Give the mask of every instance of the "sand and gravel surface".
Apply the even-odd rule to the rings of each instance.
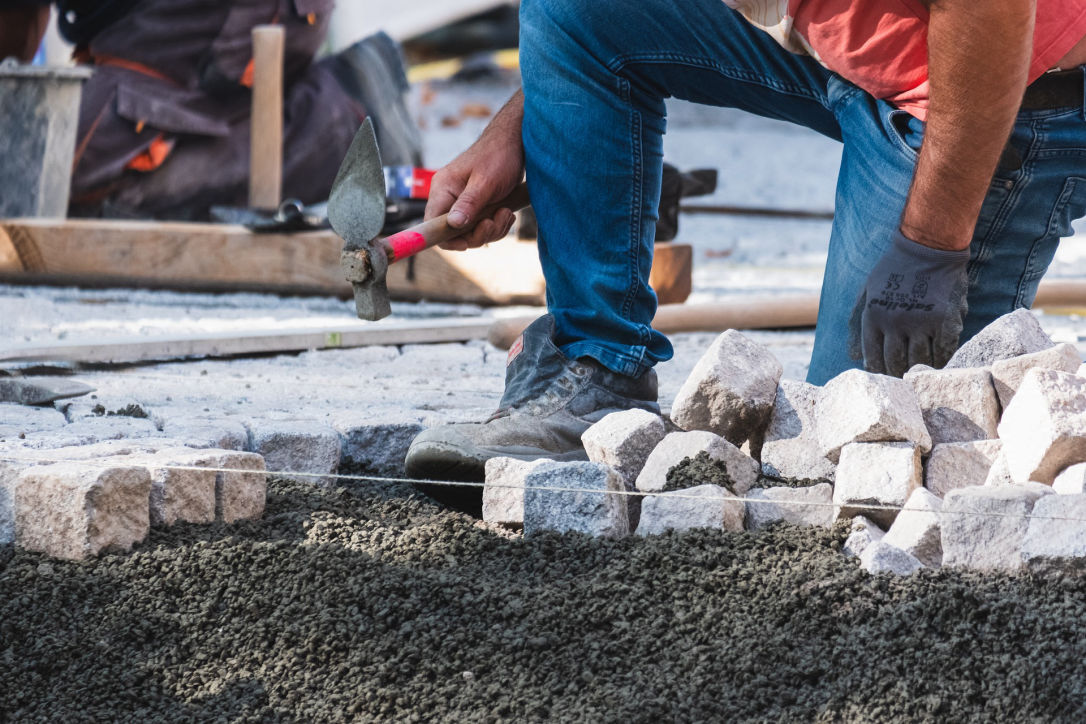
[[[491,530],[402,486],[321,488],[273,481],[264,520],[225,528],[183,527],[157,531],[133,553],[73,564],[0,548],[0,721],[786,721],[1081,720],[1086,716],[1086,584],[1080,578],[1044,579],[926,571],[910,578],[870,577],[840,553],[844,532],[779,526],[759,533],[702,532],[612,541],[553,535],[525,539]]]

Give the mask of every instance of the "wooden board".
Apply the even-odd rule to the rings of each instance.
[[[721,302],[687,305],[661,304],[653,321],[653,327],[666,334],[701,331],[721,332],[727,329],[777,329],[814,327],[817,320],[820,294],[804,294],[766,297],[753,296]],[[1047,279],[1041,282],[1032,308],[1055,314],[1086,314],[1086,279]],[[501,349],[508,349],[520,333],[535,319],[533,315],[510,317],[495,321],[488,335],[489,342]]]
[[[15,219],[0,221],[0,282],[167,288],[194,291],[254,291],[275,293],[332,295],[348,298],[352,293],[339,264],[342,241],[331,231],[290,234],[253,234],[242,226],[148,221]],[[485,304],[542,304],[544,286],[534,246],[509,240],[469,252],[426,251],[408,263],[402,262],[389,268],[388,285],[392,299],[441,301]]]
[[[686,301],[692,292],[692,279],[693,249],[689,244],[669,243],[656,243],[650,277],[650,284],[656,293],[659,304],[680,304]]]
[[[230,289],[330,293],[346,296],[351,292],[338,269],[342,242],[330,232],[254,235],[242,226],[141,221],[20,219],[0,222],[0,247],[13,247],[17,263],[0,269],[8,281],[161,287],[218,291]]]
[[[0,346],[0,363],[46,363],[51,362],[113,364],[197,357],[221,357],[250,354],[281,353],[367,346],[462,342],[486,338],[492,318],[465,318],[369,324],[349,322],[341,326],[246,333],[223,333],[152,337],[130,337],[102,338],[91,343],[81,341]]]
[[[348,298],[352,293],[339,264],[342,241],[331,231],[288,234],[253,234],[242,226],[149,221],[13,219],[0,221],[0,282],[163,288],[191,291],[251,291],[275,293],[331,295]],[[409,301],[425,300],[486,305],[543,305],[545,288],[535,243],[518,241],[513,236],[488,246],[459,253],[434,248],[390,267],[387,279],[391,299]],[[690,293],[692,255],[689,245],[658,244],[652,280],[663,303],[683,302]]]
[[[710,331],[721,332],[727,329],[773,329],[803,327],[813,327],[817,319],[819,294],[773,297],[750,297],[729,301],[690,305],[674,304],[661,304],[653,320],[653,328],[666,334],[685,332]],[[494,322],[488,335],[489,342],[500,349],[508,349],[525,328],[535,319],[532,315],[500,319]]]
[[[520,304],[538,306],[544,304],[545,286],[535,243],[520,242],[512,236],[487,246],[462,252],[454,252],[433,248],[416,256],[390,266],[387,275],[388,286],[393,299],[414,300],[456,301],[480,304]]]

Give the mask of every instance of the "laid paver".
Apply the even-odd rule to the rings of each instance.
[[[807,526],[831,527],[836,517],[833,501],[833,486],[828,483],[821,483],[813,486],[801,487],[788,487],[756,488],[749,491],[747,497],[755,500],[747,502],[747,512],[746,525],[748,529],[756,530],[778,522]]]
[[[940,498],[953,489],[984,485],[1002,450],[1002,441],[997,439],[966,442],[937,444],[933,448],[925,466],[925,487]]]
[[[876,575],[882,573],[890,573],[900,576],[906,576],[911,575],[924,568],[924,564],[914,556],[887,542],[885,538],[876,541],[866,548],[860,556],[861,566],[869,573]]]
[[[925,424],[918,400],[911,386],[904,380],[854,369],[840,374],[825,385],[816,408],[818,437],[822,454],[832,461],[837,462],[843,447],[852,443],[901,441],[914,443],[922,453],[927,453],[932,447],[931,437]]]
[[[716,485],[703,485],[690,488],[645,496],[642,501],[640,521],[635,533],[643,536],[661,534],[670,530],[681,531],[699,528],[706,528],[739,532],[743,530],[745,504],[724,488]]]
[[[546,531],[562,533],[577,532],[600,537],[622,537],[629,534],[628,498],[625,494],[625,481],[617,471],[603,464],[588,462],[561,463],[548,462],[535,468],[525,477],[524,534],[530,536]]]
[[[703,430],[717,433],[736,446],[760,437],[769,420],[783,368],[768,349],[735,330],[728,330],[719,336],[704,354],[676,395],[671,409],[671,419],[681,428],[688,431]]]
[[[991,368],[993,383],[1003,409],[1009,405],[1027,372],[1033,368],[1052,369],[1075,374],[1083,363],[1076,347],[1067,343],[1061,343],[1044,350],[995,362]]]
[[[847,556],[858,557],[870,546],[884,537],[885,533],[878,525],[865,516],[857,515],[850,521],[850,533],[843,545],[843,551]]]
[[[636,488],[643,492],[657,492],[663,490],[667,483],[667,473],[685,459],[706,452],[711,459],[723,465],[736,493],[743,495],[757,482],[759,469],[758,463],[722,437],[707,431],[671,432],[653,449],[636,481]]]
[[[838,517],[847,517],[862,514],[884,527],[889,527],[897,515],[897,508],[903,507],[911,493],[922,485],[922,469],[920,451],[913,443],[852,443],[843,448],[833,492],[833,501],[838,507]],[[880,508],[888,505],[891,509]]]
[[[981,368],[939,370],[929,369],[912,370],[903,378],[911,385],[916,393],[926,426],[934,444],[969,441],[996,438],[1001,409],[989,370]]]
[[[15,484],[14,501],[16,545],[24,549],[66,559],[81,560],[107,550],[127,550],[145,538],[149,530],[149,500],[152,481],[146,467],[91,465],[81,462],[65,462],[31,467],[21,474]]]
[[[626,411],[609,414],[586,430],[581,439],[590,461],[607,464],[622,474],[631,490],[650,455],[668,432],[662,417],[638,408]]]
[[[816,409],[822,388],[804,382],[782,379],[779,384],[773,409],[760,452],[760,459],[763,470],[767,475],[789,478],[833,480],[836,465],[821,455],[819,446],[816,419]]]
[[[1067,495],[1086,494],[1086,463],[1076,463],[1066,468],[1057,475],[1052,485],[1054,491],[1059,494]]]
[[[487,461],[485,465],[485,482],[482,501],[482,517],[484,521],[513,528],[522,528],[524,521],[525,500],[524,489],[525,479],[531,471],[549,461],[543,460],[526,461],[505,457],[496,457]]]
[[[1024,565],[1033,570],[1081,571],[1086,568],[1086,493],[1044,496],[1037,500],[1032,509],[1026,533],[1022,545],[1022,557]]]
[[[941,516],[941,540],[944,566],[958,566],[985,572],[1018,572],[1023,568],[1022,545],[1030,523],[1029,517],[1037,501],[1045,495],[1054,495],[1049,487],[1038,484],[990,486],[952,490],[944,499]]]
[[[341,461],[342,439],[338,432],[330,426],[315,421],[297,420],[251,420],[246,423],[250,433],[249,449],[263,457],[268,470],[276,471],[278,475],[303,482],[325,485],[333,483]]]
[[[1034,481],[1051,484],[1058,473],[1072,464],[1086,461],[1086,378],[1060,371],[1036,368],[1028,371],[1012,402],[1004,412],[999,428],[999,435],[1003,442],[1003,451],[1010,474],[1015,481]]]
[[[887,532],[884,541],[913,556],[927,567],[939,567],[942,561],[941,526],[940,512],[942,508],[942,500],[936,495],[924,488],[918,488],[912,492],[902,509]]]

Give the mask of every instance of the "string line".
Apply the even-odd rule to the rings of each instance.
[[[611,495],[629,497],[665,497],[669,499],[690,500],[709,502],[712,498],[675,491],[661,491],[617,490],[550,486],[506,484],[465,481],[438,480],[341,473],[317,473],[283,470],[269,470],[134,462],[127,466],[123,461],[108,463],[97,460],[78,460],[44,459],[39,461],[0,458],[0,462],[17,464],[46,465],[58,463],[77,463],[99,468],[136,467],[194,472],[210,472],[230,474],[262,474],[268,476],[340,480],[448,487],[502,489],[551,493],[579,493],[589,495]],[[769,505],[826,508],[852,508],[861,511],[911,512],[991,518],[1014,519],[1026,518],[1081,523],[1086,524],[1086,518],[1053,515],[1049,516],[1025,514],[975,511],[957,511],[949,513],[921,508],[912,508],[881,503],[855,502],[843,504],[830,502],[793,500],[773,500],[743,496],[731,496],[722,499],[729,502],[740,502],[750,505]]]

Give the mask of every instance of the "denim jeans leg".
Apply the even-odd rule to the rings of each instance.
[[[556,342],[568,357],[592,357],[617,373],[636,375],[673,354],[669,341],[650,326],[658,302],[648,284],[662,167],[662,137],[666,127],[664,99],[672,96],[697,102],[734,107],[808,126],[826,135],[841,138],[827,89],[831,74],[809,58],[792,55],[718,0],[610,0],[523,0],[521,7],[521,59],[525,99],[523,134],[528,182],[539,224],[539,253],[547,283],[547,303],[556,321]]]
[[[849,334],[851,317],[868,275],[890,244],[894,230],[899,226],[916,164],[916,150],[906,142],[908,125],[915,120],[906,112],[898,110],[837,78],[830,86],[841,86],[835,96],[841,98],[835,107],[842,131],[844,145],[835,200],[835,214],[821,293],[814,348],[807,378],[809,383],[821,385],[847,369],[863,367],[859,352]]]
[[[969,307],[961,339],[962,344],[1001,315],[1032,304],[1039,283],[1053,257],[1061,237],[1071,234],[1071,222],[1086,215],[1086,125],[1081,108],[1021,112],[1010,138],[1013,163],[996,171],[980,213],[971,244]],[[883,252],[904,208],[923,135],[923,123],[859,91],[835,107],[845,141],[835,206],[836,211],[822,291],[814,350],[807,380],[821,385],[846,369],[862,367],[848,335],[850,317],[868,274]]]
[[[1012,163],[997,170],[982,209],[971,247],[969,310],[963,334],[963,342],[1001,315],[1032,304],[1040,281],[1052,260],[1061,238],[1072,234],[1071,222],[1086,215],[1086,122],[1081,108],[1021,112],[1011,137]]]

